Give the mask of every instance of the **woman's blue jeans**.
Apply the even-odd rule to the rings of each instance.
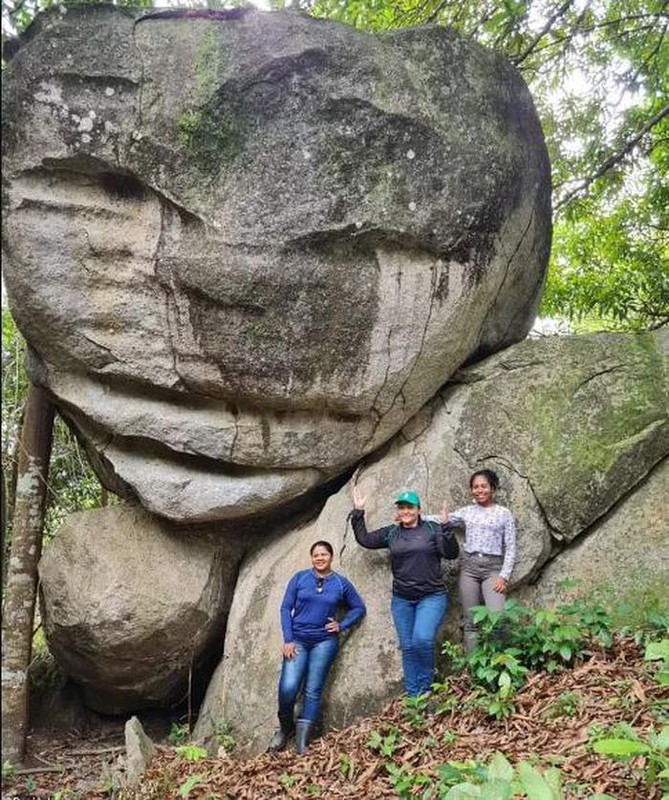
[[[304,692],[301,718],[314,722],[318,720],[323,689],[330,669],[338,652],[339,645],[337,637],[333,635],[324,641],[312,644],[296,641],[298,651],[293,659],[284,658],[278,690],[279,704],[279,719],[292,722],[295,703],[302,685],[304,685]]]
[[[447,610],[447,593],[436,593],[417,600],[411,600],[393,595],[391,603],[391,611],[398,636],[402,659],[406,695],[414,697],[431,691],[431,686],[434,680],[436,635]]]

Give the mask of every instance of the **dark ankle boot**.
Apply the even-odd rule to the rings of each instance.
[[[277,752],[284,749],[294,729],[294,725],[292,719],[283,719],[279,716],[280,727],[273,735],[266,752]]]
[[[296,727],[296,753],[303,754],[307,749],[313,733],[314,725],[312,721],[304,719],[298,719]]]

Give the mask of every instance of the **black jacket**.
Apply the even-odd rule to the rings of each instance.
[[[441,568],[441,558],[456,559],[459,552],[458,542],[453,533],[454,527],[451,523],[442,524],[420,518],[417,528],[405,528],[397,524],[384,527],[371,532],[367,530],[363,510],[354,509],[351,514],[351,522],[356,541],[365,548],[373,549],[390,548],[393,577],[393,594],[407,599],[416,600],[428,595],[445,591]]]

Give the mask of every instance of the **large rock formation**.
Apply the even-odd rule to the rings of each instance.
[[[188,533],[135,507],[113,506],[70,515],[45,551],[39,566],[43,622],[50,650],[65,673],[82,686],[87,705],[94,710],[114,714],[149,707],[166,706],[181,699],[188,688],[189,671],[197,669],[222,639],[243,548],[241,543],[194,531]]]
[[[608,608],[624,603],[636,614],[642,609],[651,610],[654,603],[666,596],[669,583],[669,464],[666,459],[649,475],[645,482],[628,495],[571,547],[560,552],[559,556],[551,560],[536,583],[522,588],[518,595],[519,599],[534,606],[547,606],[580,598],[601,603]]]
[[[395,494],[404,487],[417,489],[425,510],[437,513],[445,500],[451,508],[469,502],[468,477],[472,470],[490,465],[503,478],[499,501],[511,508],[519,526],[519,557],[512,579],[514,588],[540,576],[541,569],[573,539],[583,537],[605,520],[607,543],[630,537],[631,527],[643,543],[645,518],[658,517],[651,544],[626,545],[625,554],[640,561],[629,566],[639,586],[658,587],[668,568],[656,562],[668,547],[667,506],[655,476],[651,498],[664,500],[660,511],[648,512],[648,500],[635,504],[630,493],[637,489],[645,496],[644,480],[669,451],[669,330],[652,335],[606,335],[526,341],[458,373],[456,379],[396,436],[388,449],[365,464],[356,479],[367,499],[367,524],[375,528],[391,521]],[[224,657],[210,684],[196,732],[204,738],[220,720],[232,725],[250,751],[262,749],[276,721],[274,704],[280,665],[281,635],[278,612],[283,590],[293,572],[308,565],[309,544],[323,537],[333,542],[340,570],[353,580],[368,605],[368,616],[346,642],[335,664],[326,707],[325,724],[342,726],[378,710],[399,691],[401,668],[389,606],[391,579],[387,553],[359,548],[346,521],[351,505],[348,485],[330,499],[317,520],[274,542],[262,543],[243,563],[229,617]],[[573,558],[566,549],[559,557],[569,563],[596,549],[601,555],[607,547],[600,532],[576,544]],[[458,614],[456,594],[452,591],[448,624],[451,636],[457,636]],[[597,580],[594,571],[583,563],[578,570],[589,583]],[[560,567],[546,566],[549,582]],[[628,510],[645,506],[646,516]]]
[[[105,484],[159,514],[181,522],[230,518],[268,511],[336,474],[389,439],[467,358],[500,349],[524,337],[533,320],[547,262],[550,235],[549,168],[539,124],[525,85],[508,62],[447,30],[429,27],[379,36],[293,14],[267,14],[251,11],[150,14],[109,6],[60,9],[39,18],[3,76],[4,211],[3,242],[7,286],[16,320],[34,351],[32,376],[49,388],[84,440]]]
[[[45,630],[53,653],[95,709],[113,713],[173,702],[183,690],[189,670],[214,652],[230,611],[224,656],[209,687],[197,730],[204,737],[221,721],[232,724],[251,751],[263,745],[274,721],[280,647],[278,606],[288,577],[308,562],[308,544],[321,537],[336,544],[339,564],[362,591],[370,611],[342,648],[329,691],[325,722],[341,726],[385,703],[400,687],[400,667],[389,610],[390,576],[385,554],[359,549],[347,527],[348,489],[337,490],[364,456],[357,480],[367,494],[370,525],[386,523],[398,488],[415,487],[431,511],[468,502],[467,481],[472,468],[491,465],[503,475],[502,496],[518,519],[520,538],[514,589],[546,576],[546,599],[562,573],[554,561],[601,557],[604,536],[628,556],[629,509],[658,533],[645,560],[666,548],[666,530],[647,506],[662,497],[660,463],[668,453],[666,333],[520,341],[534,318],[547,260],[550,234],[549,169],[543,140],[527,89],[508,62],[446,30],[430,27],[377,36],[294,14],[265,14],[249,10],[148,13],[109,6],[59,9],[38,17],[3,76],[3,256],[12,310],[32,349],[31,376],[46,386],[85,444],[104,483],[148,508],[117,508],[72,517],[47,547],[40,566]],[[640,568],[633,574],[661,581],[665,573]],[[450,632],[457,632],[457,608],[451,608]],[[319,516],[315,505],[331,492]]]

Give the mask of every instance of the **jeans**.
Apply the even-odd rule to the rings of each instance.
[[[339,646],[338,638],[334,635],[325,640],[314,644],[296,641],[297,653],[293,659],[284,658],[278,690],[279,706],[279,719],[292,721],[295,703],[300,690],[304,683],[304,694],[301,718],[314,722],[318,720],[323,689],[327,676],[337,654]]]
[[[447,597],[445,593],[436,593],[417,600],[411,600],[393,595],[391,603],[391,611],[398,636],[402,659],[406,695],[415,697],[430,691],[434,680],[435,650],[436,635],[447,611]]]
[[[503,561],[502,556],[473,553],[464,553],[459,578],[459,590],[464,616],[464,636],[465,648],[468,653],[475,647],[477,631],[471,613],[472,608],[483,604],[492,611],[503,611],[505,604],[505,594],[493,590],[493,584],[499,576]]]

